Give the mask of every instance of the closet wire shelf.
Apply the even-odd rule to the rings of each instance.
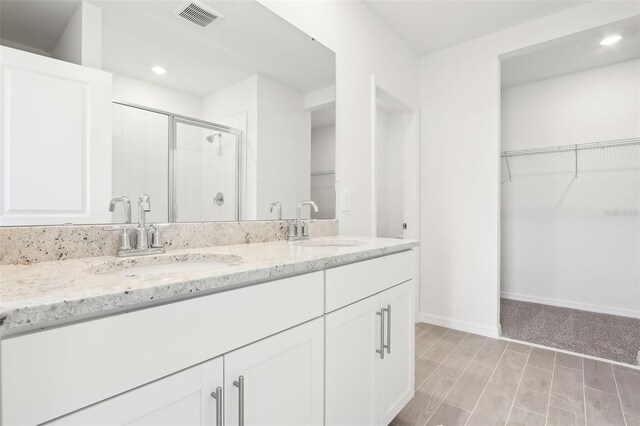
[[[501,158],[505,158],[508,174],[508,180],[511,181],[511,173],[510,169],[509,158],[521,156],[555,153],[570,152],[575,152],[575,176],[578,177],[578,151],[612,148],[617,147],[623,147],[635,145],[640,145],[640,138],[628,138],[626,139],[610,140],[578,144],[564,145],[548,147],[509,151],[505,151],[501,152]]]

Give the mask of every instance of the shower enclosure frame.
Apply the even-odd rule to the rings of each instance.
[[[214,131],[226,133],[235,136],[235,163],[236,167],[235,178],[235,212],[234,216],[236,221],[240,221],[240,191],[241,143],[243,131],[235,128],[199,119],[158,109],[122,101],[113,100],[112,103],[167,116],[168,120],[168,215],[168,223],[176,223],[177,212],[176,161],[177,139],[177,125],[182,124],[191,125],[206,128]]]

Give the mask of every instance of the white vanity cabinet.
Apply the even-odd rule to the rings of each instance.
[[[323,272],[319,271],[167,304],[8,338],[2,340],[2,424],[11,426],[40,424],[139,387],[224,354],[238,360],[238,371],[263,362],[272,364],[293,356],[295,351],[278,358],[276,348],[271,348],[271,354],[267,353],[269,339],[276,339],[282,349],[288,346],[286,334],[304,323],[323,316]],[[251,344],[263,344],[266,352],[263,358],[249,357]],[[255,374],[257,368],[248,368],[247,378]],[[322,346],[318,347],[316,338],[314,349],[322,356]],[[300,343],[305,340],[292,333]]]
[[[414,333],[413,294],[415,251],[407,251],[328,269],[137,310],[5,338],[1,342],[2,424],[9,425],[216,425],[382,425],[388,424],[412,397],[414,392]]]
[[[355,264],[327,271],[326,282],[327,304],[330,303],[329,293],[336,307],[349,302],[355,297],[354,288],[388,288],[382,292],[347,305],[325,315],[326,354],[325,367],[326,382],[325,421],[327,425],[359,424],[376,425],[387,425],[414,395],[414,338],[412,262],[414,252],[406,252],[400,254]],[[392,264],[398,267],[390,271],[386,268]]]
[[[195,366],[67,415],[46,424],[58,426],[115,425],[219,426],[228,425],[323,425],[323,321],[319,318]]]

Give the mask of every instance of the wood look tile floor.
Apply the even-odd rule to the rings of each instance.
[[[416,392],[414,397],[392,422],[394,426],[417,426],[432,425],[455,426],[534,425],[547,426],[599,426],[603,425],[640,426],[640,370],[513,342],[488,338],[424,323],[417,323],[415,336],[416,360],[415,374]]]

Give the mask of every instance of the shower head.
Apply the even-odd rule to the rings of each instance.
[[[206,140],[210,143],[214,143],[216,137],[220,137],[220,141],[222,137],[222,134],[220,133],[214,133],[216,134],[212,134],[206,137]]]
[[[222,133],[218,132],[210,135],[206,137],[206,139],[209,143],[213,144],[214,142],[216,137],[219,137],[219,145],[217,153],[218,156],[222,156],[222,144],[221,146],[222,138]]]

